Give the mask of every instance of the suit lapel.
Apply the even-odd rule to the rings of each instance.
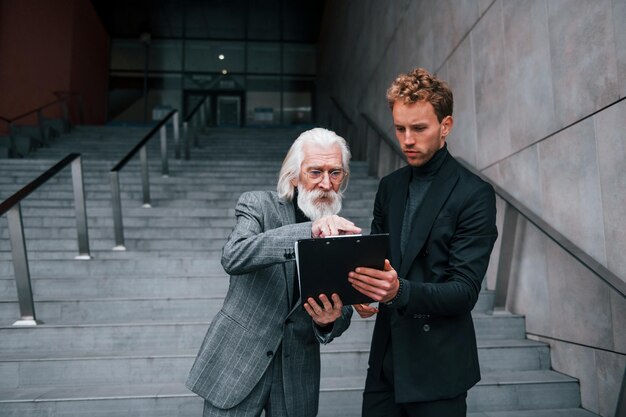
[[[294,279],[296,271],[295,266],[295,262],[289,261],[283,264],[285,273],[284,277],[288,295],[288,306],[293,306]],[[293,224],[296,222],[295,215],[294,206],[292,202],[285,202],[279,201],[279,210],[281,222],[279,227],[284,225]]]
[[[399,275],[405,278],[416,256],[424,244],[426,239],[430,232],[434,221],[458,180],[459,174],[454,161],[452,157],[448,154],[445,161],[431,184],[415,216],[416,216],[402,261]]]
[[[406,206],[406,202],[411,170],[410,166],[406,166],[401,174],[400,179],[397,183],[390,185],[393,186],[388,215],[389,219],[390,247],[391,253],[391,260],[392,265],[400,265],[401,261],[400,238],[404,215]],[[400,213],[400,216],[394,216],[393,213]]]

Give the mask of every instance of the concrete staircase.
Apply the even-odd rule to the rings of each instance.
[[[273,189],[280,164],[291,141],[300,133],[296,129],[213,130],[201,136],[201,149],[193,149],[191,162],[170,160],[170,177],[161,177],[157,139],[150,149],[152,209],[141,208],[141,187],[138,162],[134,161],[120,174],[127,252],[110,251],[114,245],[108,171],[148,129],[142,128],[80,127],[70,135],[62,135],[52,147],[39,149],[28,159],[0,161],[0,199],[4,199],[70,152],[83,153],[90,243],[94,260],[74,260],[77,248],[69,168],[24,201],[22,208],[37,315],[45,324],[31,329],[10,326],[19,316],[5,217],[0,218],[0,416],[201,416],[202,401],[182,385],[210,321],[221,306],[229,281],[219,262],[220,250],[234,223],[234,205],[241,191],[256,189]],[[549,346],[525,339],[524,317],[492,314],[493,293],[484,290],[474,312],[483,380],[468,394],[470,417],[501,417],[594,416],[581,409],[578,381],[550,370]],[[373,320],[355,319],[349,331],[322,350],[322,382],[320,416],[346,417],[359,415]],[[377,180],[366,175],[366,163],[354,162],[343,214],[368,231]]]

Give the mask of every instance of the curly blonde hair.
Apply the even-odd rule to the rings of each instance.
[[[429,73],[427,70],[418,67],[406,74],[400,74],[393,82],[387,91],[386,97],[391,110],[397,100],[405,104],[410,104],[420,101],[427,101],[433,106],[439,122],[443,120],[444,117],[452,115],[453,107],[453,94],[446,82]]]

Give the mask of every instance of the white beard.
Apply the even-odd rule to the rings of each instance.
[[[319,189],[315,189],[310,191],[305,189],[301,184],[298,184],[298,193],[297,204],[300,209],[307,217],[313,221],[315,221],[325,216],[338,214],[341,209],[343,196],[341,192],[336,192],[332,190],[328,191],[324,191]],[[327,197],[323,200],[318,200],[322,197]]]

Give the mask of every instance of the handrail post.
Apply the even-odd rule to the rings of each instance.
[[[78,100],[79,120],[80,124],[83,125],[84,125],[84,110],[82,94],[80,92],[77,94]]]
[[[7,213],[9,235],[11,243],[14,271],[21,319],[13,323],[14,326],[33,326],[42,323],[36,319],[27,254],[25,241],[20,203],[16,203]]]
[[[82,157],[78,157],[72,161],[72,179],[74,195],[74,202],[76,215],[77,227],[78,248],[79,254],[75,259],[82,259],[86,260],[91,259],[90,253],[87,222],[85,198],[82,163]]]
[[[620,392],[618,396],[616,409],[615,413],[615,417],[622,417],[626,415],[626,369],[625,369],[623,378],[622,380]]]
[[[115,238],[115,242],[116,246],[112,250],[121,251],[127,250],[124,244],[124,237],[122,217],[122,212],[119,179],[119,173],[116,171],[110,171],[110,178],[112,198],[112,207]]]
[[[160,129],[161,152],[162,166],[162,176],[166,177],[169,176],[168,162],[167,147],[167,139],[166,128],[165,123]]]
[[[184,156],[186,160],[190,160],[190,147],[189,128],[189,124],[186,120],[183,124],[183,130],[184,150]]]
[[[65,99],[60,106],[62,106],[63,118],[63,133],[69,133],[71,129],[70,128],[70,123],[68,107],[68,103]]]
[[[514,247],[516,236],[516,232],[518,213],[516,209],[510,204],[506,203],[501,238],[499,258],[496,279],[496,283],[494,299],[494,313],[501,313],[506,312],[507,299],[514,252]]]
[[[10,150],[9,150],[11,159],[12,158],[14,158],[18,157],[17,152],[17,142],[15,137],[14,128],[14,122],[10,122],[8,126],[9,132]]]
[[[151,203],[149,181],[149,171],[148,166],[147,149],[145,145],[139,150],[140,158],[140,164],[142,183],[142,187],[143,203],[142,207],[147,208],[151,208]]]
[[[47,136],[45,130],[43,113],[41,109],[37,110],[37,115],[38,125],[40,133],[40,137],[41,143],[45,144],[49,143],[47,141]]]
[[[177,111],[173,116],[173,130],[174,134],[175,150],[175,157],[176,159],[180,159],[180,145],[179,124],[179,114]]]
[[[205,125],[206,127],[206,102],[204,102],[201,107],[200,118],[200,126],[201,130]]]

